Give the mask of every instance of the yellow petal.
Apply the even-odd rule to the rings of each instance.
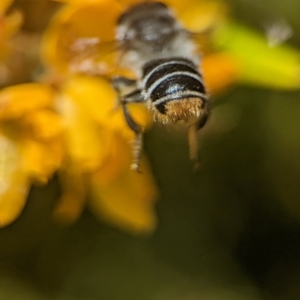
[[[120,0],[120,2],[124,7],[128,7],[134,5],[138,3],[140,3],[143,1],[139,0]]]
[[[1,0],[0,3],[0,14],[4,14],[10,5],[12,4],[13,0]]]
[[[119,132],[130,141],[134,138],[134,133],[128,126],[121,108],[116,108],[118,95],[109,82],[105,78],[82,76],[74,76],[66,84],[63,92],[69,96],[80,109],[81,114],[86,113],[86,117],[89,117],[101,125]],[[128,104],[129,111],[135,121],[145,129],[150,127],[152,123],[152,116],[144,104]]]
[[[153,122],[153,116],[145,105],[141,104],[134,104],[134,103],[128,105],[128,109],[130,114],[137,124],[138,124],[143,127],[142,128],[146,129],[150,128]]]
[[[178,0],[164,0],[163,3],[167,5],[172,9],[179,11],[193,5],[193,3],[197,1],[198,0],[184,0],[186,1]],[[123,4],[125,7],[129,7],[136,4],[144,2],[143,0],[119,0],[119,2]],[[110,0],[105,0],[108,1]]]
[[[39,142],[29,139],[24,139],[22,143],[21,157],[22,157],[21,167],[28,176],[37,181],[43,184],[47,183],[49,178],[52,177],[53,173],[61,167],[64,156],[64,151],[62,141],[59,139],[54,139],[47,143],[43,143]]]
[[[66,6],[61,9],[53,18],[44,34],[41,46],[41,56],[44,63],[48,68],[52,68],[59,72],[66,73],[80,73],[84,72],[89,73],[106,73],[115,68],[116,59],[115,52],[115,44],[113,42],[115,38],[115,32],[114,32],[116,21],[122,10],[120,5],[114,1],[99,1],[95,4],[87,3],[83,3],[80,5]]]
[[[128,169],[125,173],[116,180],[106,186],[99,187],[95,176],[91,178],[91,192],[90,207],[96,216],[105,220],[109,223],[122,228],[136,234],[152,232],[156,226],[156,217],[154,209],[154,204],[157,197],[157,190],[152,176],[147,165],[144,162],[141,167],[143,173],[139,173]]]
[[[1,38],[8,38],[14,34],[18,31],[21,25],[23,20],[23,16],[21,12],[19,11],[13,11],[13,12],[6,16],[3,22],[3,24],[1,30]]]
[[[18,145],[13,141],[2,135],[0,135],[0,227],[6,226],[15,220],[21,213],[26,202],[27,197],[29,188],[29,181],[27,176],[20,167],[20,153]]]
[[[90,171],[95,169],[104,162],[103,161],[108,155],[112,138],[112,132],[105,127],[96,124],[94,120],[90,118],[89,114],[83,108],[76,104],[76,99],[71,97],[73,95],[63,94],[58,98],[60,114],[62,115],[67,151],[72,161],[76,162],[84,171]]]
[[[60,181],[62,190],[62,194],[56,207],[53,213],[54,220],[62,224],[69,224],[75,222],[80,216],[84,208],[86,200],[86,192],[85,179],[80,169],[76,165],[72,164],[68,164],[59,174]]]
[[[212,54],[204,57],[201,66],[203,71],[205,83],[210,94],[216,94],[222,92],[232,85],[238,81],[240,74],[240,69],[238,63],[234,57],[228,54],[220,53]]]
[[[114,0],[52,0],[54,1],[66,3],[71,5],[75,5],[90,4],[97,4],[105,2],[114,2]]]
[[[54,93],[52,89],[48,86],[36,83],[30,83],[28,84],[23,84],[9,87],[5,88],[0,91],[0,119],[5,120],[14,118],[18,118],[31,111],[42,108],[49,108],[53,105]]]
[[[163,3],[167,5],[170,9],[175,11],[176,15],[180,18],[181,14],[187,10],[191,7],[194,7],[196,3],[201,2],[203,1],[199,0],[184,0],[186,1],[178,0],[164,0]]]
[[[62,121],[60,116],[52,111],[43,109],[45,110],[38,110],[26,115],[22,120],[22,124],[24,128],[26,128],[31,137],[40,141],[44,142],[54,138],[61,134],[63,129],[62,125]]]
[[[212,28],[218,24],[223,21],[226,16],[227,12],[227,8],[223,1],[217,0],[210,1],[198,1],[191,5],[186,6],[186,9],[178,11],[179,17],[184,26],[188,29],[194,32],[200,32],[204,30]]]
[[[117,102],[117,94],[109,82],[109,81],[103,78],[99,77],[77,76],[73,76],[66,84],[63,89],[63,93],[68,95],[73,101],[80,109],[81,111],[83,110],[93,119],[103,125],[109,126],[109,121],[114,110]]]
[[[100,188],[109,184],[123,173],[129,168],[130,163],[132,159],[132,148],[131,144],[124,140],[125,139],[117,134],[114,134],[113,141],[111,145],[111,148],[108,155],[99,169],[98,169],[91,175],[93,179],[97,184]]]

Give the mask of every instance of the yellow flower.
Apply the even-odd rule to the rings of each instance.
[[[13,221],[21,211],[24,205],[30,185],[34,182],[46,183],[54,172],[58,172],[62,188],[62,196],[54,212],[55,219],[63,223],[70,223],[77,219],[86,205],[90,207],[95,216],[134,233],[150,232],[155,228],[156,220],[153,205],[157,197],[157,190],[146,159],[142,157],[142,174],[129,170],[132,157],[130,141],[134,140],[134,134],[127,124],[122,111],[117,105],[117,96],[108,79],[114,74],[132,76],[131,70],[123,70],[118,67],[118,51],[116,51],[115,32],[117,19],[131,5],[141,1],[137,0],[60,0],[66,3],[54,16],[44,34],[41,45],[41,58],[45,68],[45,79],[50,73],[55,83],[55,91],[46,84],[28,84],[7,88],[0,92],[0,141],[2,156],[0,167],[0,225],[3,226]],[[206,84],[211,94],[222,92],[229,86],[239,82],[279,88],[299,88],[299,52],[289,47],[281,46],[272,50],[268,49],[266,40],[259,35],[231,21],[227,15],[227,9],[223,1],[167,0],[165,2],[175,13],[183,25],[192,32],[202,32],[197,41],[200,46],[199,51],[202,55],[201,64]],[[130,104],[129,109],[134,120],[145,130],[151,126],[152,119],[146,107],[139,104]],[[7,33],[12,32],[18,23],[15,19]],[[0,12],[4,12],[10,1],[6,1],[0,8]],[[278,57],[284,57],[284,63],[278,65]]]
[[[29,189],[32,183],[45,183],[57,171],[62,187],[62,195],[54,214],[55,219],[64,223],[70,223],[77,219],[87,203],[97,217],[135,233],[149,232],[155,228],[156,218],[153,208],[154,201],[157,197],[157,190],[145,157],[142,158],[142,175],[130,170],[132,154],[130,141],[134,139],[134,134],[128,127],[122,111],[117,105],[118,96],[107,79],[84,75],[73,76],[72,73],[80,73],[87,62],[76,57],[87,40],[98,38],[101,42],[113,40],[115,19],[121,13],[121,5],[105,1],[83,5],[79,3],[77,7],[67,6],[54,17],[53,25],[44,36],[42,56],[48,73],[53,72],[55,90],[46,84],[33,83],[14,86],[3,89],[0,93],[0,142],[1,146],[0,185],[0,226],[8,225],[20,214],[25,204]],[[132,104],[129,108],[134,119],[145,129],[151,125],[151,119],[146,107]],[[115,68],[115,61],[108,61],[106,65],[99,60],[98,70],[89,73],[106,73],[110,63]],[[103,27],[99,28],[99,15],[106,13],[102,23]],[[97,54],[93,62],[98,63]],[[108,17],[107,11],[112,12]]]
[[[59,173],[63,191],[60,203],[54,212],[54,216],[61,221],[68,222],[74,221],[80,214],[87,200],[87,191],[93,195],[89,203],[96,215],[134,232],[148,232],[155,228],[155,217],[153,205],[157,192],[150,170],[143,157],[143,174],[136,174],[130,170],[131,148],[129,141],[133,139],[133,133],[128,127],[120,109],[115,109],[117,97],[114,91],[105,79],[88,77],[69,77],[73,73],[104,74],[116,67],[114,53],[105,60],[100,60],[97,54],[99,42],[111,42],[114,37],[114,26],[116,19],[124,8],[116,2],[102,1],[70,1],[71,6],[67,6],[58,13],[44,36],[42,56],[48,74],[54,71],[55,92],[49,85],[31,83],[10,87],[0,91],[0,143],[1,147],[0,174],[0,226],[8,225],[18,217],[25,204],[29,189],[32,183],[46,183],[55,171]],[[4,16],[12,1],[5,0],[0,2],[0,59],[4,59],[9,51],[9,39],[18,29],[22,20],[21,14],[17,12]],[[133,116],[145,128],[151,124],[150,116],[144,107],[133,105],[130,109]],[[104,16],[100,28],[98,16]],[[132,183],[134,176],[139,185]],[[124,206],[133,208],[123,211]],[[87,53],[81,50],[87,46]],[[66,83],[60,82],[63,77]],[[128,184],[122,186],[123,181]]]
[[[1,154],[0,173],[0,226],[4,226],[12,222],[21,212],[25,204],[29,188],[32,182],[46,183],[56,170],[61,166],[64,152],[61,136],[62,128],[59,117],[53,110],[54,93],[52,89],[47,86],[35,83],[30,83],[6,88],[0,91],[0,150]]]
[[[56,92],[46,85],[34,83],[15,86],[4,89],[0,92],[0,140],[1,150],[0,175],[0,226],[8,225],[22,212],[31,183],[46,183],[54,172],[58,172],[62,188],[62,195],[54,214],[55,219],[63,223],[74,222],[79,216],[87,203],[97,217],[135,233],[151,232],[155,227],[157,220],[152,206],[157,197],[157,190],[149,168],[144,157],[142,161],[142,174],[130,170],[131,156],[131,146],[129,141],[133,139],[133,133],[127,126],[121,109],[115,109],[117,94],[106,79],[86,76],[71,76]],[[145,106],[133,105],[129,108],[134,118],[145,128],[151,126],[151,119]]]
[[[60,202],[54,213],[55,219],[63,223],[69,223],[75,221],[80,215],[84,207],[87,203],[97,217],[135,233],[149,232],[155,230],[156,218],[153,208],[158,193],[148,165],[142,157],[142,174],[129,170],[132,159],[132,146],[130,142],[134,139],[134,134],[127,124],[121,108],[117,106],[119,97],[107,79],[95,75],[113,73],[116,68],[117,59],[114,40],[114,32],[116,20],[125,8],[116,1],[67,1],[68,5],[64,6],[53,18],[43,37],[41,52],[41,56],[48,72],[63,78],[60,90],[56,99],[56,107],[60,114],[63,122],[64,130],[65,149],[67,154],[65,166],[60,169],[59,175],[63,192]],[[129,108],[131,114],[137,123],[145,129],[151,125],[152,119],[148,111],[144,105],[131,104]],[[98,25],[101,18],[101,26]]]
[[[78,218],[87,200],[87,193],[91,194],[88,203],[95,215],[110,222],[135,233],[148,232],[155,228],[156,220],[153,205],[158,193],[148,166],[144,161],[142,167],[142,174],[130,170],[131,156],[131,146],[129,141],[133,139],[133,134],[126,124],[122,111],[115,108],[117,95],[107,79],[78,75],[69,78],[64,85],[57,100],[57,105],[63,120],[65,131],[66,150],[68,154],[68,161],[65,167],[60,171],[60,176],[64,193],[54,215],[58,221],[70,223]],[[140,105],[132,105],[131,112],[136,121],[145,128],[151,124],[151,119],[145,107]]]

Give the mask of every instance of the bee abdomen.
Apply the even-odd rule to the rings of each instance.
[[[143,84],[146,96],[151,101],[153,105],[160,113],[165,114],[166,112],[166,104],[171,101],[178,100],[199,98],[198,99],[206,102],[207,98],[206,93],[202,78],[195,64],[190,60],[182,58],[173,58],[169,59],[161,59],[152,61],[146,64],[143,69]]]

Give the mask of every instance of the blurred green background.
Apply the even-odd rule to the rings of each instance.
[[[157,126],[146,135],[146,147],[161,193],[157,208],[159,226],[152,237],[135,237],[102,224],[87,211],[77,223],[70,227],[61,227],[52,223],[51,214],[59,193],[59,187],[55,179],[46,187],[33,187],[25,210],[19,219],[11,225],[0,230],[0,300],[52,299],[119,300],[187,300],[198,299],[209,300],[300,299],[300,121],[300,92],[285,92],[239,86],[215,99],[215,108],[211,118],[201,137],[201,152],[202,166],[200,171],[194,173],[189,159],[186,135],[179,130],[172,130]],[[289,42],[300,49],[300,37],[299,0],[267,0],[262,4],[257,0],[233,0],[227,1],[235,18],[263,32],[266,20],[273,22],[284,20],[295,30]],[[14,6],[21,6],[29,15],[35,12],[36,19],[25,19],[24,31],[32,32],[44,26],[55,5],[41,0],[19,0]]]

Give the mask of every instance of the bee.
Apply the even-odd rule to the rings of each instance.
[[[210,100],[205,88],[204,80],[199,67],[201,60],[195,38],[202,32],[194,33],[189,31],[182,26],[170,8],[161,2],[151,1],[144,1],[129,7],[116,21],[116,31],[114,40],[102,41],[98,38],[84,37],[76,37],[76,29],[72,35],[74,42],[70,44],[68,50],[72,55],[70,66],[73,72],[84,73],[91,75],[107,75],[107,67],[102,61],[108,55],[114,52],[120,53],[115,72],[119,69],[129,69],[135,74],[134,79],[120,76],[111,78],[112,84],[118,94],[118,105],[121,105],[127,125],[136,134],[133,143],[133,159],[131,168],[139,171],[139,164],[143,143],[143,128],[132,117],[127,107],[129,103],[144,103],[153,115],[155,121],[165,124],[183,121],[187,123],[191,159],[197,164],[197,133],[205,124],[209,115]]]
[[[154,116],[154,120],[165,124],[179,121],[183,121],[187,123],[189,134],[190,157],[197,162],[197,131],[205,125],[209,115],[209,97],[206,91],[203,77],[199,69],[200,58],[198,53],[196,44],[193,38],[193,34],[184,28],[170,9],[164,4],[160,2],[149,1],[140,3],[132,6],[119,17],[116,32],[116,40],[123,45],[120,63],[121,67],[129,68],[136,74],[135,80],[124,77],[113,77],[112,82],[119,95],[119,99],[122,106],[127,125],[134,131],[136,137],[133,143],[133,160],[131,168],[138,171],[143,141],[143,129],[131,116],[127,107],[128,103],[145,103]]]

